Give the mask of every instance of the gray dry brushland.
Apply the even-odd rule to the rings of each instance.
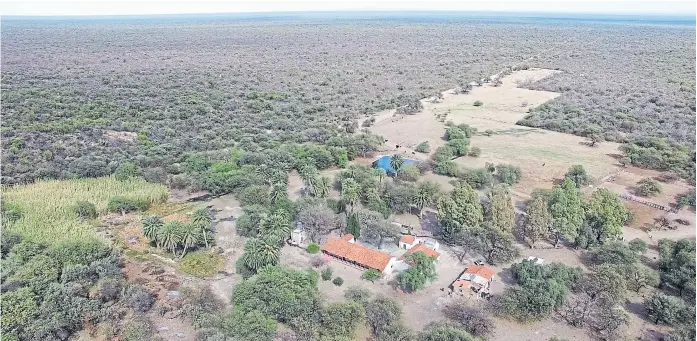
[[[43,22],[3,22],[2,27],[2,152],[2,183],[18,183],[46,177],[100,176],[112,173],[123,161],[133,161],[155,180],[182,171],[177,165],[188,153],[237,146],[246,151],[270,150],[282,144],[309,142],[344,147],[352,142],[329,142],[332,136],[346,136],[359,116],[398,106],[521,63],[564,71],[527,87],[563,92],[559,98],[536,110],[521,123],[583,135],[599,129],[606,139],[622,141],[647,136],[665,136],[682,145],[691,146],[694,142],[695,105],[695,53],[694,26],[620,24],[469,21],[370,20],[316,21],[189,20]]]

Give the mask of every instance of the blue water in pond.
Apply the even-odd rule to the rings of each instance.
[[[395,174],[395,170],[390,166],[391,156],[392,155],[385,155],[373,162],[373,167],[377,168],[381,168],[385,170],[388,175],[393,175]],[[404,159],[404,165],[409,165],[416,164],[417,161],[415,160],[408,159]]]

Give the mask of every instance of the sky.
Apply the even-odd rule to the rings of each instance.
[[[378,10],[469,11],[539,12],[552,13],[627,14],[656,14],[695,15],[696,9],[695,1],[604,1],[590,0],[584,1],[572,0],[538,1],[510,0],[506,1],[428,0],[413,1],[407,0],[375,0],[371,1],[359,0],[305,0],[209,1],[125,0],[120,1],[98,0],[65,1],[57,0],[33,1],[10,1],[0,0],[0,15],[43,16],[106,15],[176,14],[212,13],[269,12],[304,11]]]

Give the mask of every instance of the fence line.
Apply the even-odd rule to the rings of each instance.
[[[664,206],[647,201],[639,199],[633,196],[622,194],[619,196],[624,199],[629,200],[654,208],[662,210],[667,212],[674,213],[678,213],[678,210],[674,208],[668,208]]]

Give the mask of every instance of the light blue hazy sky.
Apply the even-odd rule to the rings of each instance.
[[[90,0],[82,1],[4,1],[0,2],[0,15],[26,15],[30,16],[41,15],[115,15],[160,14],[211,13],[290,11],[382,10],[487,11],[567,13],[640,14],[664,14],[695,15],[695,1],[595,1],[562,0],[550,1],[518,1],[514,0],[504,1],[454,1],[422,0],[418,1],[398,0],[326,0],[322,1],[310,0],[285,1],[281,0],[271,1],[266,0],[248,1],[172,1],[161,0],[138,1],[126,1]]]

